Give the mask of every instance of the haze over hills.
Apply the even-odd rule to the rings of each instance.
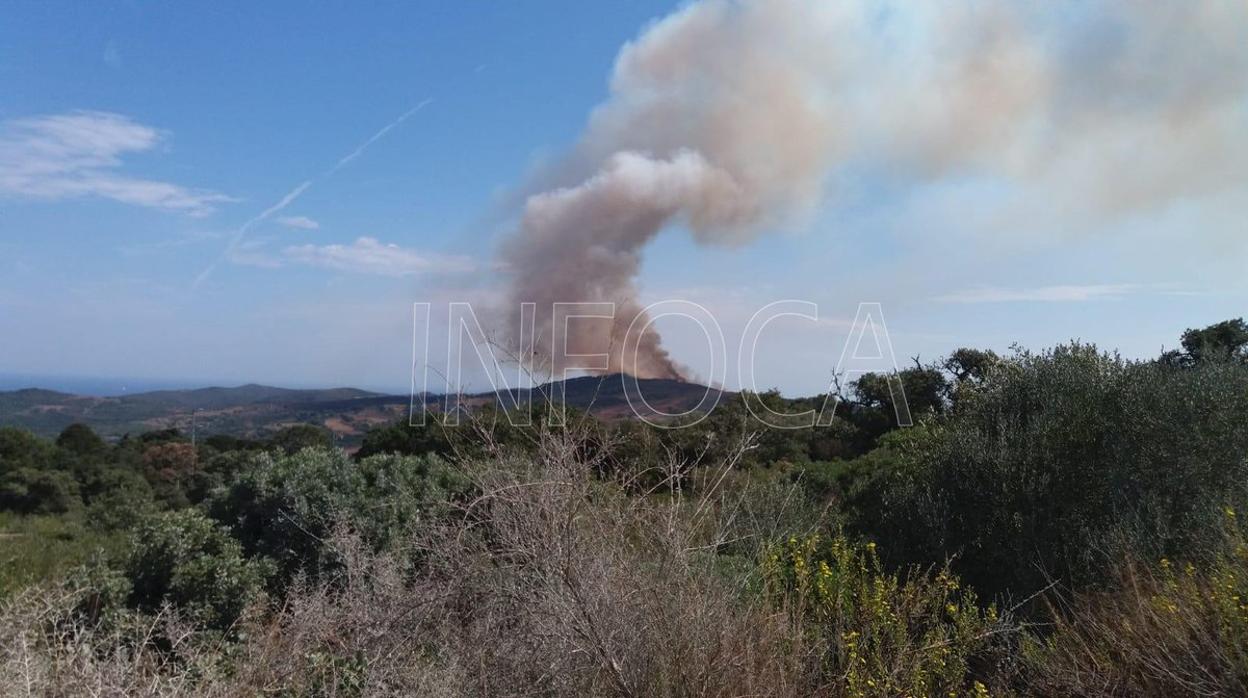
[[[193,426],[200,435],[225,434],[241,437],[262,437],[290,424],[315,423],[330,429],[345,445],[357,442],[369,428],[394,421],[409,413],[412,396],[377,393],[353,388],[295,389],[249,384],[243,386],[153,391],[114,396],[89,396],[36,388],[0,392],[0,425],[24,428],[45,437],[54,437],[70,423],[85,423],[106,438],[115,439],[124,435],[171,428],[189,431]],[[625,418],[633,414],[620,374],[598,377],[580,377],[562,381],[566,404],[608,419]],[[645,379],[638,382],[645,403],[637,406],[653,413],[680,413],[699,405],[708,388],[698,384],[666,379]],[[495,401],[493,393],[476,393],[460,398],[467,407]],[[554,398],[554,382],[535,389],[534,403]],[[432,409],[441,409],[445,396],[431,394],[424,397]],[[513,391],[522,403],[528,398],[528,389]]]

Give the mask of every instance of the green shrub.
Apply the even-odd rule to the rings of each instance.
[[[156,511],[156,504],[151,486],[139,473],[121,468],[101,468],[93,479],[84,518],[89,525],[105,531],[117,531],[131,529]]]
[[[78,517],[62,515],[52,516],[19,516],[12,514],[0,514],[0,600],[20,590],[32,585],[57,579],[76,566],[86,562],[99,553],[110,555],[119,552],[125,545],[124,537],[93,526],[84,526]]]
[[[202,627],[224,631],[233,625],[247,607],[258,599],[266,570],[263,565],[243,559],[241,547],[225,529],[195,509],[160,514],[143,523],[134,533],[131,551],[123,566],[131,587],[128,604],[144,612],[154,612],[166,603],[176,606]]]
[[[1129,560],[1117,567],[1114,591],[1077,595],[1070,604],[1056,607],[1051,633],[1028,642],[1023,649],[1030,692],[1042,696],[1162,695],[1248,695],[1248,548],[1236,525],[1234,509],[1225,509],[1231,534],[1223,552],[1203,561],[1180,563],[1164,558],[1151,563]]]
[[[902,575],[884,572],[872,542],[856,546],[840,535],[829,539],[811,536],[776,545],[766,554],[763,568],[769,594],[789,613],[796,627],[795,642],[811,654],[826,693],[850,696],[987,696],[987,686],[978,678],[990,679],[1003,638],[1011,629],[991,606],[981,611],[974,593],[964,588],[947,568],[932,575],[916,569]]]
[[[298,424],[285,427],[276,432],[269,441],[271,445],[288,455],[296,453],[306,448],[321,448],[330,449],[334,446],[332,433],[326,428],[311,424]]]
[[[8,510],[24,514],[62,514],[80,509],[82,505],[78,482],[68,473],[57,470],[40,470],[32,468],[20,468],[0,476],[0,510]]]
[[[948,422],[906,435],[899,443],[903,461],[890,477],[880,507],[879,536],[897,549],[893,562],[941,562],[953,556],[960,575],[982,593],[1028,596],[1054,580],[1077,589],[1105,582],[1116,553],[1122,548],[1148,558],[1205,550],[1218,541],[1207,533],[1217,528],[1217,502],[1241,500],[1248,476],[1248,366],[1225,362],[1206,362],[1190,368],[1174,368],[1158,362],[1138,363],[1103,354],[1091,346],[1074,344],[1037,355],[1022,353],[990,375],[972,394],[964,396]]]
[[[211,516],[231,527],[249,556],[262,555],[275,561],[279,574],[274,580],[276,592],[300,571],[316,579],[338,565],[334,551],[323,543],[341,522],[356,530],[376,549],[385,548],[422,522],[443,513],[448,502],[467,491],[467,481],[437,457],[374,456],[355,463],[339,451],[308,449],[287,457],[258,453],[229,486],[214,492],[207,503]]]

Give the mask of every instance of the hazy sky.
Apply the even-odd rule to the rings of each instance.
[[[497,298],[497,242],[510,228],[509,205],[543,167],[578,142],[593,109],[611,97],[608,81],[620,48],[677,7],[673,3],[627,2],[216,3],[38,2],[8,4],[0,22],[0,373],[143,378],[198,382],[405,388],[411,371],[411,302]],[[760,345],[759,382],[802,394],[824,389],[859,301],[881,301],[898,356],[931,358],[963,344],[1005,350],[1014,342],[1037,349],[1077,337],[1134,356],[1153,356],[1185,328],[1243,315],[1248,304],[1248,171],[1242,156],[1248,129],[1207,135],[1200,120],[1175,132],[1199,134],[1199,144],[1178,152],[1134,117],[1151,102],[1187,105],[1217,95],[1220,117],[1248,128],[1248,97],[1241,77],[1248,27],[1197,22],[1164,42],[1149,32],[1154,18],[1126,27],[1055,2],[1032,52],[1054,51],[1068,64],[1041,74],[1089,90],[1117,44],[1163,56],[1169,71],[1104,72],[1132,102],[1096,121],[1050,118],[1043,127],[1093,133],[1096,140],[1068,143],[1042,177],[1020,176],[994,159],[1013,143],[988,143],[991,153],[938,173],[897,162],[888,148],[859,147],[855,139],[928,131],[932,113],[913,103],[878,117],[894,131],[846,133],[855,156],[835,160],[823,179],[813,215],[739,244],[701,247],[677,224],[642,251],[641,300],[680,298],[702,303],[721,320],[732,357],[744,324],[758,307],[781,298],[818,302],[822,322],[777,321]],[[848,90],[901,79],[932,56],[900,50],[886,65],[860,55],[852,76],[827,87]],[[661,324],[674,359],[705,376],[704,341],[680,323]],[[1121,206],[1085,207],[1087,189],[1110,189],[1119,180],[1146,182]],[[957,121],[931,138],[954,151],[984,123]],[[1073,89],[1051,92],[1076,104],[1085,99]],[[1211,25],[1224,33],[1207,43],[1199,39]],[[1224,61],[1227,76],[1208,67]]]

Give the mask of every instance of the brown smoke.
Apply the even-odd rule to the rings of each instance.
[[[1242,137],[1248,81],[1248,3],[1226,0],[1092,1],[1081,3],[947,3],[790,0],[701,0],[650,26],[620,51],[610,80],[610,98],[593,112],[583,137],[545,189],[526,198],[517,229],[500,250],[509,276],[510,316],[522,301],[537,303],[537,354],[550,357],[552,302],[614,301],[617,313],[612,324],[584,322],[569,327],[568,354],[599,354],[611,347],[611,369],[649,378],[681,376],[653,330],[639,338],[636,362],[623,352],[626,330],[642,311],[635,284],[646,245],[667,225],[684,225],[700,243],[735,244],[761,232],[803,225],[815,212],[833,170],[863,164],[882,166],[917,185],[953,174],[986,175],[1025,185],[1044,203],[1083,215],[1108,215],[1231,186],[1248,171],[1248,140]]]

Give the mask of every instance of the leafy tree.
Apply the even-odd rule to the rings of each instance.
[[[330,430],[311,424],[300,424],[286,427],[278,431],[270,440],[270,444],[288,454],[294,454],[306,448],[333,448],[333,438]]]
[[[77,481],[68,473],[60,470],[43,470],[32,468],[20,468],[0,475],[0,510],[9,510],[24,514],[62,514],[81,508],[82,502]]]
[[[57,456],[56,447],[26,430],[8,427],[0,427],[0,473],[21,468],[31,468],[42,469],[50,467],[55,463]]]
[[[73,453],[79,457],[96,458],[101,457],[107,450],[108,446],[89,426],[79,423],[69,425],[63,430],[56,440],[57,447]]]
[[[1001,359],[995,352],[963,347],[955,350],[942,362],[942,366],[953,378],[956,384],[961,384],[969,382],[980,383],[986,379],[989,373],[1000,365]]]
[[[994,352],[963,347],[955,350],[940,365],[952,379],[948,385],[948,397],[953,407],[983,386],[990,373],[1001,368],[1004,361]]]
[[[856,429],[857,442],[855,446],[858,453],[865,453],[876,446],[881,436],[899,426],[899,418],[908,418],[911,425],[927,416],[944,414],[951,386],[940,369],[930,366],[917,366],[893,374],[865,373],[852,384],[855,400],[847,406],[845,417]]]
[[[203,443],[214,450],[221,453],[234,451],[253,450],[261,450],[264,445],[262,442],[249,439],[241,438],[226,434],[215,434],[204,439]]]
[[[1245,349],[1248,345],[1248,326],[1242,318],[1238,318],[1217,323],[1201,329],[1188,329],[1182,334],[1181,343],[1187,355],[1193,363],[1211,360],[1245,360]]]
[[[179,441],[162,441],[143,449],[142,454],[142,462],[145,476],[152,486],[158,500],[167,506],[175,508],[189,505],[187,494],[188,486],[197,471],[198,455],[195,449],[191,444]]]

